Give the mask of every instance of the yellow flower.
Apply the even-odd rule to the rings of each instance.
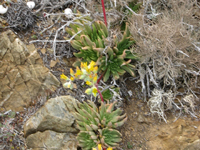
[[[98,69],[97,65],[95,68],[94,66],[93,72],[96,73],[97,73]]]
[[[102,150],[102,148],[101,144],[98,144],[98,150],[101,150]],[[110,147],[108,148],[106,149],[108,150],[112,150],[112,148]],[[97,150],[96,148],[91,149],[93,150]]]
[[[86,75],[87,73],[86,69],[85,68],[81,68],[82,75]]]
[[[62,73],[60,76],[61,79],[67,80],[69,78]]]
[[[102,150],[102,148],[101,144],[98,144],[98,150]]]
[[[77,77],[83,74],[81,70],[80,70],[78,66],[76,69],[75,77]]]
[[[96,97],[97,93],[98,92],[96,87],[93,87],[92,92],[95,97]]]
[[[87,62],[83,63],[82,61],[81,63],[81,68],[87,68]]]
[[[91,72],[89,68],[86,68],[87,73],[90,73]]]
[[[89,76],[90,80],[93,78],[91,74]]]
[[[92,93],[92,88],[87,88],[89,89],[86,89],[85,93],[89,95],[93,94]]]
[[[97,79],[98,77],[96,73],[93,79],[93,83],[96,83],[97,81]]]
[[[74,81],[74,78],[72,77],[69,78],[71,79],[69,80]]]
[[[90,86],[93,84],[89,81],[86,81],[86,84]]]
[[[90,68],[94,67],[96,64],[94,61],[91,61],[91,63],[89,65]]]
[[[83,73],[90,73],[90,69],[88,68],[88,66],[87,66],[87,62],[83,63],[81,62],[81,69],[83,71]],[[83,70],[85,70],[84,72]],[[89,66],[91,66],[89,65]],[[85,71],[86,71],[86,72]]]
[[[73,84],[71,82],[67,82],[63,84],[63,85],[64,88],[68,88],[72,89],[73,88]]]
[[[97,64],[93,61],[92,60],[88,67],[88,71],[90,72],[94,70],[94,66]]]
[[[74,70],[73,72],[72,68],[70,68],[70,75],[73,76],[74,76]]]

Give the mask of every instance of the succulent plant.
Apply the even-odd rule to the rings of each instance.
[[[110,148],[114,148],[118,146],[118,142],[122,141],[121,140],[121,136],[122,136],[120,132],[116,130],[116,128],[124,124],[124,123],[127,119],[126,114],[120,115],[122,114],[122,110],[118,107],[115,111],[114,108],[115,102],[110,104],[105,104],[102,102],[100,107],[98,109],[97,107],[93,102],[89,101],[88,102],[88,103],[84,102],[79,104],[80,105],[74,104],[75,108],[76,108],[77,112],[74,113],[74,115],[77,120],[77,127],[78,127],[80,131],[78,135],[77,134],[77,139],[79,143],[79,146],[81,146],[83,150],[90,150],[93,148],[97,147],[98,144],[101,144],[103,148],[110,147]]]
[[[139,58],[129,50],[128,49],[132,44],[133,46],[134,40],[130,37],[130,33],[127,25],[122,38],[120,41],[116,36],[110,37],[109,38],[109,33],[107,28],[103,22],[101,21],[96,21],[90,26],[89,24],[85,24],[82,26],[79,24],[71,24],[72,31],[68,28],[66,28],[66,31],[72,36],[76,35],[75,36],[75,39],[71,41],[71,44],[73,48],[80,50],[80,52],[74,54],[76,57],[81,58],[73,65],[78,66],[79,66],[81,61],[86,62],[95,61],[99,66],[99,71],[105,72],[104,73],[104,81],[106,82],[108,79],[111,74],[115,79],[118,79],[121,74],[122,76],[125,72],[129,72],[133,77],[135,75],[134,74],[133,70],[134,66],[130,64],[131,60],[135,60]],[[80,34],[74,35],[79,31],[83,31],[79,33]]]
[[[88,86],[89,84],[90,88],[86,89],[85,93],[87,93],[89,95],[93,94],[96,98],[98,90],[97,89],[97,82],[98,76],[97,74],[98,68],[95,63],[96,62],[92,61],[91,62],[88,66],[86,61],[86,63],[81,62],[81,69],[78,67],[76,67],[76,74],[70,67],[70,73],[71,77],[70,78],[66,76],[63,74],[60,75],[60,78],[65,80],[66,82],[62,85],[67,88],[73,89],[74,87],[73,81],[76,79],[81,79],[85,81]]]

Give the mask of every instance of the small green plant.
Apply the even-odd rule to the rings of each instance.
[[[88,24],[84,24],[83,26],[79,24],[71,24],[71,29],[67,28],[66,27],[66,31],[72,36],[74,36],[75,39],[71,41],[71,44],[73,48],[80,50],[80,52],[74,54],[76,57],[81,58],[76,62],[75,62],[74,66],[80,66],[81,61],[82,62],[88,62],[88,63],[92,61],[96,62],[99,67],[99,71],[101,71],[104,76],[103,80],[106,82],[111,74],[115,79],[118,79],[121,74],[122,76],[125,72],[129,72],[133,77],[134,75],[134,71],[133,73],[134,66],[130,64],[131,60],[135,60],[139,58],[127,48],[129,48],[129,47],[135,43],[135,41],[130,37],[130,33],[127,25],[122,38],[120,41],[115,34],[113,37],[109,37],[109,33],[107,28],[105,24],[101,21],[95,21],[91,26]]]
[[[128,7],[133,11],[137,13],[139,10],[142,4],[143,3],[138,3],[138,0],[134,0],[136,1],[130,2],[128,3]],[[126,23],[128,19],[128,17],[124,18],[124,20],[121,24],[121,30],[124,31],[126,27]],[[125,12],[125,10],[129,11],[125,13],[129,16],[133,13],[130,11],[130,10],[124,9]]]
[[[143,3],[138,3],[137,1],[135,2],[131,2],[129,3],[129,7],[135,12],[137,13],[139,10],[142,4]]]
[[[15,138],[17,138],[17,136],[15,132],[15,127],[12,123],[14,119],[14,118],[16,115],[16,113],[12,111],[8,111],[7,113],[2,114],[0,113],[0,141],[4,142],[5,143],[6,143],[5,149],[14,149],[18,147],[15,147],[16,144]],[[14,140],[15,142],[13,142]]]
[[[37,39],[37,36],[36,35],[32,35],[31,38],[33,39]]]
[[[133,145],[129,142],[127,142],[127,147],[128,149],[132,149],[133,147]]]
[[[119,87],[111,86],[109,87],[111,88],[106,89],[103,91],[102,92],[103,99],[107,102],[108,102],[113,99],[113,98],[115,94],[115,93],[119,93],[120,92],[120,88]]]
[[[118,109],[114,110],[114,107],[115,103],[108,104],[104,104],[103,101],[98,109],[96,106],[93,102],[89,101],[88,102],[88,103],[84,102],[80,104],[79,105],[79,106],[75,105],[75,107],[77,111],[74,115],[77,120],[78,127],[80,131],[77,137],[80,146],[85,150],[90,150],[95,147],[99,144],[101,144],[103,148],[109,147],[113,148],[118,146],[118,142],[122,141],[121,140],[121,136],[122,136],[120,132],[116,130],[117,127],[122,126],[127,119],[126,114],[122,115],[122,110],[118,108]]]
[[[98,150],[102,150],[99,147],[102,145],[103,149],[108,148],[107,150],[111,150],[118,145],[117,143],[121,141],[121,136],[122,136],[120,132],[115,129],[123,124],[127,119],[126,114],[122,115],[122,110],[118,108],[118,109],[114,110],[114,106],[116,102],[109,104],[105,104],[103,99],[103,95],[108,99],[112,98],[110,91],[106,90],[103,94],[99,91],[98,86],[97,74],[98,68],[95,63],[93,60],[88,66],[86,61],[85,63],[81,62],[81,68],[77,67],[76,69],[76,73],[70,68],[70,73],[71,77],[70,78],[62,74],[60,78],[66,80],[66,83],[63,84],[63,86],[71,89],[74,87],[73,82],[76,79],[80,79],[85,80],[86,84],[90,86],[90,88],[86,89],[85,93],[92,95],[96,97],[98,92],[100,96],[102,102],[100,107],[98,108],[93,102],[89,101],[88,103],[84,102],[78,105],[75,103],[74,105],[77,111],[74,115],[77,120],[78,127],[80,131],[77,137],[79,144],[83,150],[91,150],[92,148],[95,150],[95,148],[98,145]]]

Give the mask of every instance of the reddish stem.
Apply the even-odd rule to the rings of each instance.
[[[105,73],[101,74],[100,78],[97,80],[97,84],[99,84],[99,83],[102,78],[104,74]]]
[[[106,13],[105,11],[104,0],[101,0],[103,12],[105,25],[107,26]]]
[[[98,84],[95,85],[100,96],[102,102],[104,102],[103,97],[99,89],[98,88]]]
[[[107,70],[107,68],[101,75],[97,81],[97,83],[98,85],[100,81],[104,75]]]

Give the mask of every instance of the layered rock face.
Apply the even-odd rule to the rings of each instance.
[[[59,133],[49,130],[42,132],[38,132],[29,136],[26,140],[26,142],[29,148],[31,148],[33,150],[53,150],[77,150],[77,143],[76,136],[71,133]]]
[[[24,107],[28,107],[31,101],[35,99],[39,96],[45,94],[45,91],[54,91],[60,84],[56,77],[51,74],[49,70],[43,64],[42,60],[36,50],[34,45],[26,45],[19,39],[17,37],[11,30],[1,33],[0,38],[0,111],[4,111],[10,109],[14,111],[23,111]]]
[[[79,131],[78,130],[75,126],[75,119],[73,115],[75,111],[75,109],[73,103],[76,103],[76,101],[73,97],[69,96],[62,96],[50,99],[32,116],[27,121],[24,126],[24,134],[26,138],[26,141],[27,147],[32,149],[33,150],[43,149],[70,150],[77,150],[77,142],[75,134]]]

